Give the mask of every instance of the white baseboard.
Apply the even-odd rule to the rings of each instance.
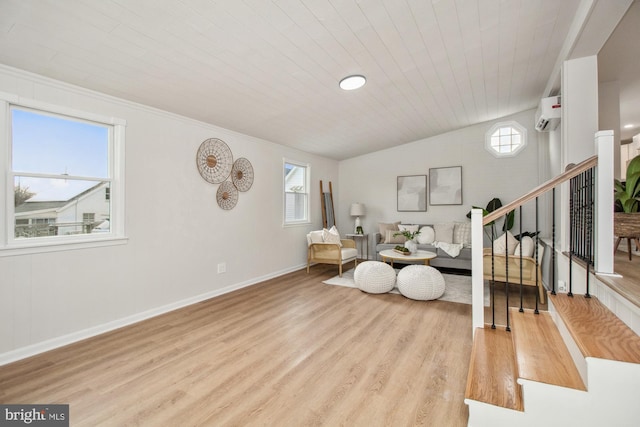
[[[306,264],[283,270],[218,289],[199,295],[138,313],[119,319],[89,328],[23,347],[0,354],[0,366],[4,365],[51,350],[89,338],[160,315],[231,292],[277,277],[305,268]]]

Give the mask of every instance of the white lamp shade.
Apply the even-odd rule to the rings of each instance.
[[[364,216],[365,214],[365,208],[364,204],[358,203],[353,203],[351,206],[350,211],[350,215],[353,216]]]

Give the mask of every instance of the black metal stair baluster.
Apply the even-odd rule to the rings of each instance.
[[[578,195],[579,201],[578,210],[579,214],[578,219],[578,226],[576,235],[578,239],[577,244],[576,253],[579,257],[583,257],[584,251],[584,233],[579,231],[584,229],[584,174],[580,174],[579,177],[580,186],[578,190]]]
[[[584,229],[584,202],[583,198],[584,184],[584,173],[577,176],[578,183],[577,194],[577,226],[575,235],[576,239],[576,245],[574,248],[576,254],[578,258],[581,258],[584,252],[583,247],[584,243],[583,240],[584,234],[579,231]]]
[[[556,226],[555,221],[556,209],[555,186],[552,190],[552,255],[551,268],[552,286],[552,290],[551,294],[556,296],[556,286],[555,275],[556,263],[555,240],[555,230]]]
[[[522,205],[519,208],[519,228],[520,242],[519,246],[520,250],[520,255],[519,259],[520,263],[519,270],[520,268],[520,284],[519,288],[520,300],[520,305],[519,312],[524,312],[523,305],[523,271],[522,248],[522,242],[523,238],[522,233]]]
[[[491,295],[492,303],[491,301],[492,313],[492,320],[491,329],[496,329],[495,320],[495,265],[494,248],[493,243],[495,239],[494,227],[492,225],[491,232],[491,281],[490,285],[491,291]]]
[[[506,233],[506,226],[504,235],[505,239],[505,287],[506,309],[506,331],[510,331],[510,323],[509,302],[509,277],[508,270],[509,258],[509,254],[508,241]],[[505,226],[508,221],[508,212],[505,216]]]
[[[571,297],[573,296],[572,289],[572,263],[573,249],[574,241],[573,243],[574,225],[574,196],[575,180],[573,177],[570,181],[570,185],[569,216],[569,267],[568,275],[569,275],[568,291],[567,295]]]
[[[584,230],[584,178],[584,173],[578,176],[579,187],[577,192],[578,200],[578,216],[577,220],[578,222],[576,232],[577,243],[575,248],[578,258],[583,258],[584,250],[584,232],[580,232],[580,230]]]
[[[587,227],[585,227],[587,235],[587,251],[586,256],[587,260],[586,271],[586,292],[585,297],[590,299],[590,265],[594,265],[593,254],[593,231],[594,227],[593,220],[594,205],[593,201],[594,183],[593,167],[587,171],[588,183],[586,194],[586,201]]]
[[[539,257],[538,247],[539,243],[539,207],[538,203],[539,199],[537,196],[535,199],[535,228],[536,232],[534,244],[535,264],[535,298],[535,308],[534,313],[539,315],[539,293],[538,286],[541,286],[538,275]]]

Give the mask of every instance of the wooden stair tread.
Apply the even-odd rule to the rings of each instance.
[[[636,334],[595,297],[587,298],[580,296],[569,297],[563,294],[549,295],[550,300],[558,313],[562,318],[578,347],[584,356],[640,364],[640,337]]]
[[[586,390],[584,383],[562,338],[551,316],[547,311],[536,315],[531,309],[520,313],[517,308],[511,308],[511,323],[519,378],[580,390]]]
[[[489,325],[484,328],[477,328],[474,334],[474,341],[469,369],[465,398],[519,411],[523,410],[521,387],[517,382],[517,374],[513,343],[510,333],[503,330],[491,329]]]

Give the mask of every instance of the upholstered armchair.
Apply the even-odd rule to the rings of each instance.
[[[357,263],[357,251],[355,241],[350,239],[340,239],[337,233],[332,236],[328,236],[326,230],[311,231],[307,236],[308,249],[307,264],[307,272],[308,274],[311,263],[317,263],[338,265],[339,269],[339,275],[341,278],[343,270],[342,266],[347,263],[354,261],[354,267]]]
[[[494,252],[494,280],[498,282],[507,282],[506,274],[508,262],[508,283],[519,285],[521,282],[521,270],[520,266],[522,263],[522,284],[528,286],[537,286],[541,303],[545,304],[545,289],[542,283],[541,265],[543,253],[543,249],[542,245],[538,245],[538,263],[537,267],[535,257],[522,256],[522,262],[519,253],[512,255],[499,254]],[[492,280],[492,263],[491,248],[483,248],[483,272],[485,280]],[[536,270],[537,272],[537,283],[536,280]]]

